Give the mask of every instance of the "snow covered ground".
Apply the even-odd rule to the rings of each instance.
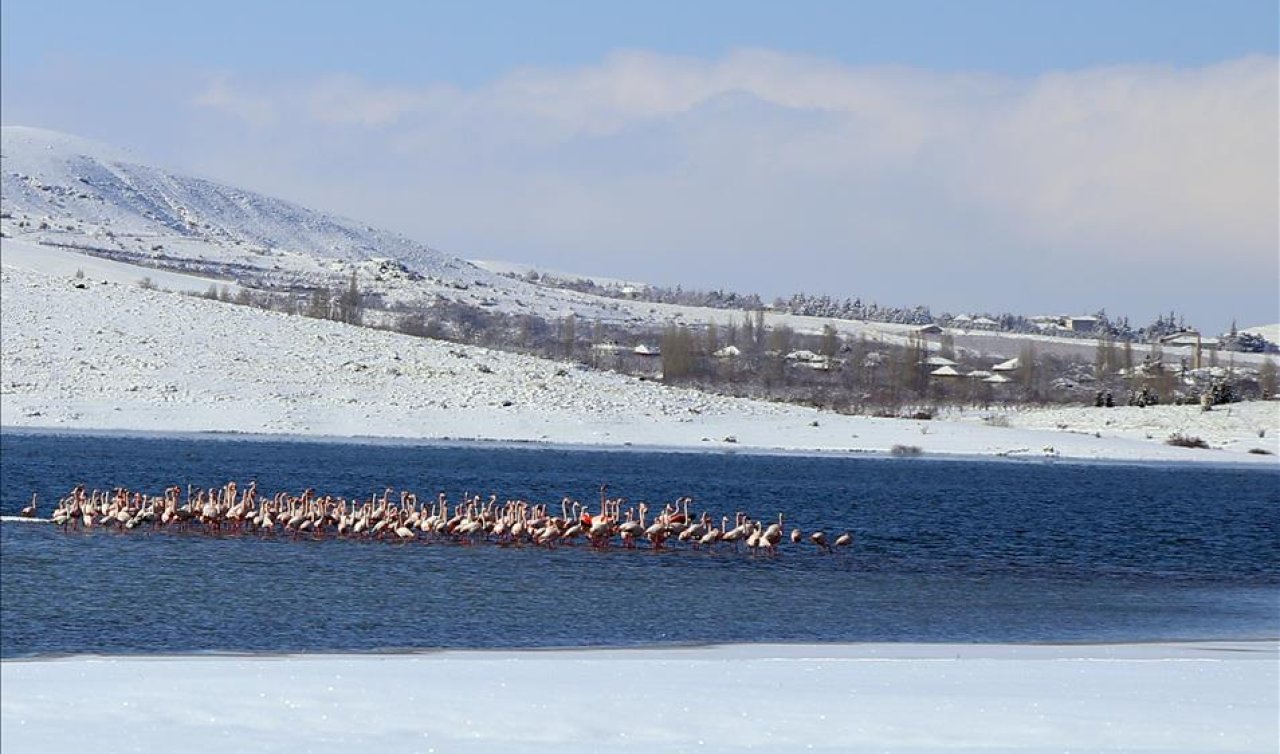
[[[1280,660],[1275,642],[1046,646],[932,645],[754,645],[664,649],[438,653],[376,656],[89,657],[0,663],[4,692],[0,708],[0,748],[7,752],[238,751],[523,752],[674,751],[1017,752],[1275,752],[1280,741]]]
[[[854,452],[888,452],[896,445],[919,447],[924,453],[1130,460],[1192,460],[1274,464],[1277,456],[1248,453],[1253,447],[1280,453],[1280,402],[1236,404],[1205,413],[1194,407],[981,411],[929,422],[845,416],[794,406],[718,397],[550,361],[281,314],[138,287],[128,265],[87,259],[84,280],[67,271],[82,260],[50,262],[50,254],[69,254],[9,241],[0,250],[0,426],[88,430],[204,431],[383,438],[534,441],[550,443],[684,448]],[[1165,445],[1173,431],[1193,435],[1211,443],[1207,451]],[[156,282],[199,290],[199,282],[178,280],[160,272]]]
[[[799,407],[718,397],[533,358],[279,314],[121,284],[39,273],[6,258],[0,274],[0,348],[0,425],[11,427],[229,432],[437,439],[509,440],[601,445],[884,452],[899,444],[918,446],[926,453],[1055,456],[1085,458],[1274,462],[1274,457],[1248,454],[1251,447],[1279,450],[1280,404],[1240,404],[1207,413],[1188,407],[1098,410],[994,411],[958,416],[959,421],[911,421],[842,416]],[[1176,430],[1210,441],[1211,451],[1171,447],[1162,442]]]

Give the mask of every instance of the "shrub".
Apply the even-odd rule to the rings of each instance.
[[[917,456],[922,454],[923,450],[918,446],[910,445],[896,444],[891,447],[891,455],[896,456]]]
[[[1272,451],[1262,448],[1258,448],[1256,447],[1251,449],[1247,452],[1251,454],[1264,455],[1273,455]]]
[[[1196,448],[1206,449],[1209,448],[1209,444],[1201,438],[1180,433],[1175,433],[1166,440],[1166,444],[1179,447]]]

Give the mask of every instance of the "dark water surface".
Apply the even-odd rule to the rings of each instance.
[[[123,486],[157,493],[169,484],[210,486],[257,479],[263,492],[304,489],[362,498],[389,486],[429,497],[442,490],[455,499],[465,491],[557,503],[564,495],[595,501],[601,482],[630,499],[663,502],[688,493],[717,516],[740,510],[767,521],[783,510],[790,526],[856,532],[856,546],[833,556],[787,545],[777,557],[685,550],[666,552],[430,544],[101,531],[65,533],[48,524],[0,524],[0,656],[69,652],[309,651],[452,647],[531,647],[665,644],[687,642],[821,642],[902,641],[1005,642],[1268,638],[1280,636],[1280,470],[1233,467],[663,453],[507,447],[454,447],[166,437],[72,436],[0,433],[0,514],[15,515],[35,491],[47,505],[78,483],[100,488]]]

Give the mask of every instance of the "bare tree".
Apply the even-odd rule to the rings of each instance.
[[[1277,365],[1269,356],[1263,363],[1259,370],[1259,386],[1262,392],[1264,399],[1269,399],[1275,396],[1277,392]]]
[[[308,300],[307,306],[305,310],[305,316],[317,319],[330,319],[330,313],[331,291],[327,288],[320,287],[313,290]]]
[[[839,349],[839,337],[836,328],[830,324],[825,324],[823,327],[822,339],[820,349],[820,353],[829,359],[834,358]]]
[[[335,319],[346,324],[359,325],[363,317],[363,307],[362,296],[357,284],[356,272],[353,270],[350,277],[349,284],[342,294],[337,297]]]
[[[564,358],[569,359],[574,359],[576,339],[576,315],[570,314],[561,321],[560,334],[560,340]]]
[[[664,330],[661,345],[661,352],[664,382],[688,376],[693,372],[693,357],[692,336],[686,327],[670,324]]]

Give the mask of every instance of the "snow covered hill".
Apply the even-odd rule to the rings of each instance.
[[[443,300],[509,314],[530,314],[551,322],[567,316],[627,327],[661,327],[670,321],[695,326],[742,321],[745,312],[606,298],[537,285],[497,273],[535,268],[492,262],[477,266],[398,235],[308,209],[286,201],[157,168],[123,151],[63,133],[9,125],[0,130],[0,236],[22,242],[27,265],[38,270],[75,264],[84,267],[83,255],[139,267],[135,280],[158,277],[157,269],[223,284],[299,291],[344,285],[356,273],[362,291],[373,295],[386,306],[424,307]],[[784,325],[802,334],[819,334],[831,324],[844,336],[898,344],[905,343],[915,327],[769,313],[769,327]],[[955,330],[955,345],[998,362],[1017,355],[1029,336]],[[1046,353],[1092,361],[1095,344],[1090,340],[1031,336]],[[1260,359],[1241,354],[1240,363],[1258,363]],[[1166,349],[1172,358],[1189,355]],[[191,291],[190,279],[179,287]]]
[[[65,264],[66,252],[139,266],[137,278],[154,277],[153,269],[187,273],[218,282],[289,291],[345,285],[350,274],[356,273],[362,290],[389,305],[426,306],[440,300],[552,320],[569,315],[606,322],[659,324],[678,313],[668,308],[622,302],[538,286],[491,272],[412,240],[357,222],[314,211],[279,199],[154,167],[120,150],[77,137],[41,129],[5,125],[0,132],[0,236],[25,243],[29,262],[31,249],[47,251],[50,265]]]
[[[37,272],[6,262],[0,273],[0,426],[84,430],[206,431],[385,438],[495,440],[622,446],[888,453],[896,445],[915,446],[925,453],[1116,459],[1154,459],[1274,463],[1274,457],[1247,453],[1252,447],[1280,451],[1280,403],[1240,404],[1205,414],[1195,407],[1007,413],[996,423],[976,415],[932,422],[847,416],[796,406],[713,396],[568,364],[261,310],[125,284]],[[1162,442],[1174,430],[1205,438],[1211,449],[1172,448]]]
[[[0,137],[0,177],[4,194],[0,203],[6,235],[42,244],[96,250],[126,258],[165,260],[197,259],[216,265],[308,270],[313,262],[353,262],[379,258],[394,258],[418,273],[468,283],[492,277],[473,266],[406,238],[324,214],[281,200],[148,166],[113,148],[79,138],[40,129],[6,126]]]

